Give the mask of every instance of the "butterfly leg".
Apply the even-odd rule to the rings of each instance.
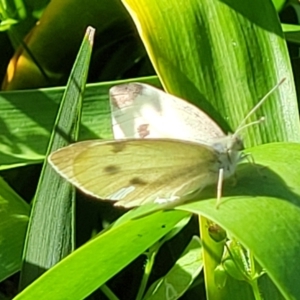
[[[246,153],[242,159],[246,159],[257,171],[260,176],[262,176],[261,170],[267,168],[264,166],[257,166],[257,163],[256,165],[255,160],[252,154],[250,153],[247,154]]]
[[[255,162],[254,158],[251,153],[246,153],[248,154],[244,154],[241,159],[243,160],[246,159],[250,164],[254,164],[255,166]]]
[[[217,196],[216,209],[218,209],[221,203],[222,191],[224,175],[224,169],[222,168],[219,169],[219,174],[217,188]]]

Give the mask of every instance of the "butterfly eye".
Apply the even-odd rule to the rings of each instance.
[[[243,140],[239,137],[236,137],[236,143],[235,141],[234,146],[235,150],[240,151],[245,149],[244,146]]]

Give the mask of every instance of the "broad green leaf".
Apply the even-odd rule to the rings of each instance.
[[[54,265],[71,252],[74,248],[74,215],[75,189],[67,182],[57,175],[50,165],[45,162],[43,167],[34,201],[27,234],[23,258],[23,267],[21,271],[21,287],[23,288],[33,281],[48,269]],[[82,104],[82,96],[86,82],[95,29],[88,27],[68,82],[61,104],[50,141],[47,153],[51,152],[66,145],[72,141],[77,140],[79,129],[79,123]]]
[[[170,231],[181,220],[189,215],[185,212],[173,211],[167,212],[158,212],[143,218],[132,220],[105,232],[75,251],[43,275],[13,299],[39,299],[43,297],[46,290],[48,299],[83,299],[103,284],[127,265]]]
[[[15,193],[1,177],[0,180],[0,250],[0,282],[20,269],[21,265],[21,259],[25,234],[29,217],[28,217],[30,208],[28,204]]]
[[[278,289],[286,299],[297,299],[300,294],[300,288],[297,282],[300,275],[300,267],[298,260],[300,249],[300,238],[299,234],[300,226],[300,188],[299,184],[300,176],[300,169],[298,165],[300,161],[300,145],[290,143],[272,143],[249,149],[255,161],[254,165],[247,163],[240,165],[237,171],[237,183],[235,187],[230,186],[230,182],[224,182],[222,203],[219,209],[215,209],[215,199],[187,204],[179,208],[207,217],[218,224],[238,240],[247,248],[251,250],[259,263],[265,270]],[[215,299],[235,299],[234,294],[227,285],[221,290],[215,289]],[[262,297],[267,299],[273,290],[268,290],[266,286],[262,284],[261,289]],[[216,193],[216,187],[211,187],[210,192]],[[203,193],[203,198],[207,199],[209,194]],[[241,290],[244,283],[237,282]]]
[[[264,142],[287,141],[299,141],[300,137],[297,103],[293,84],[289,58],[278,17],[271,1],[250,0],[244,1],[231,0],[227,1],[209,0],[200,1],[196,0],[179,1],[159,0],[122,0],[134,21],[152,62],[161,81],[166,90],[174,94],[197,104],[215,120],[226,132],[235,130],[246,114],[275,84],[285,77],[287,81],[276,94],[272,96],[252,119],[257,119],[262,115],[266,116],[268,123],[268,129],[254,126],[248,129],[245,139],[245,146],[253,146]]]
[[[264,107],[258,114],[267,116],[267,125],[247,130],[247,145],[270,141],[280,141],[284,140],[297,141],[299,137],[299,128],[297,110],[293,89],[291,85],[289,66],[284,41],[278,23],[273,14],[266,13],[271,7],[267,2],[249,1],[243,2],[225,1],[188,1],[184,3],[167,1],[155,1],[125,1],[140,5],[139,10],[132,13],[138,22],[145,43],[162,81],[168,90],[191,101],[196,102],[207,112],[226,130],[233,130],[254,104],[279,80],[283,77],[288,77],[287,83]],[[17,146],[13,144],[4,134],[5,150],[13,150],[13,160],[17,156],[17,161],[25,164],[43,159],[46,147],[42,149],[43,142],[35,148],[25,139],[21,142],[17,139]],[[110,124],[107,96],[103,102],[104,113],[99,122],[103,124],[108,136]],[[33,121],[33,127],[42,131],[43,137],[49,137],[49,130],[45,130],[45,121],[37,116]],[[20,123],[19,127],[14,127],[9,123],[9,131],[13,136],[18,133],[16,129],[23,130],[24,124]],[[275,280],[275,282],[286,296],[290,287]],[[251,180],[242,182],[241,186],[245,187],[244,191],[252,192]],[[95,131],[86,131],[87,135],[97,135],[103,131],[95,126]],[[99,111],[90,109],[92,113],[87,118],[88,122],[93,123],[96,118],[90,117]],[[88,293],[96,287],[94,282],[84,291]],[[259,14],[252,14],[250,7],[254,7]],[[99,100],[92,95],[93,101],[99,105]],[[29,139],[34,137],[30,134],[22,136]],[[285,171],[288,165],[282,161],[283,168]],[[214,204],[211,200],[209,208],[213,210]],[[220,207],[220,211],[229,204],[225,203]],[[237,224],[245,230],[245,223]],[[11,151],[7,151],[9,158],[11,158]],[[270,270],[268,263],[262,262],[263,266],[267,265]],[[273,185],[268,187],[273,192]],[[130,249],[133,245],[125,245]],[[152,7],[156,10],[146,10]],[[241,204],[240,209],[246,209]],[[140,16],[145,17],[142,22]],[[223,193],[226,197],[226,188]],[[21,151],[17,149],[20,144]],[[203,213],[206,217],[210,215]],[[239,209],[235,210],[236,215]],[[296,181],[292,183],[296,186]],[[255,174],[250,172],[251,176]]]

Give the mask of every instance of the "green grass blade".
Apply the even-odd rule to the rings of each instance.
[[[273,3],[277,11],[280,11],[284,6],[286,2],[286,0],[272,0]]]
[[[288,24],[282,24],[282,28],[285,34],[285,36],[287,40],[288,41],[299,45],[300,43],[300,25]]]
[[[74,229],[73,227],[75,190],[71,185],[57,175],[50,165],[44,162],[44,165],[35,197],[28,229],[24,254],[24,261],[21,276],[21,287],[23,288],[30,283],[72,251],[74,247]],[[80,49],[64,94],[53,133],[48,148],[48,152],[58,149],[77,139],[79,128],[79,122],[81,110],[82,95],[84,91],[92,48],[94,29],[88,28]]]
[[[66,258],[47,272],[17,296],[14,300],[38,299],[42,298],[46,290],[48,299],[83,299],[108,280],[170,231],[171,231],[176,224],[189,215],[185,212],[171,211],[169,212],[160,212],[148,216],[144,218],[128,221],[105,232],[83,246],[76,250]],[[68,283],[66,284],[66,278]]]

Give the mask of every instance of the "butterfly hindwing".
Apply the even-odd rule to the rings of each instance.
[[[129,139],[128,140],[92,141],[80,142],[61,149],[51,154],[49,160],[57,171],[77,187],[86,193],[101,199],[118,201],[116,205],[131,207],[150,202],[154,202],[158,199],[170,199],[175,196],[182,197],[209,184],[215,182],[219,167],[216,163],[215,152],[208,147],[194,143],[168,139]]]

